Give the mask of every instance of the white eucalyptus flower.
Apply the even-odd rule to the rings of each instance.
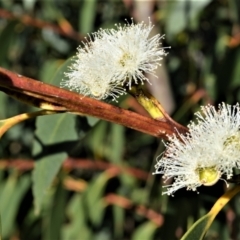
[[[150,21],[149,21],[148,25],[143,22],[136,24],[132,23],[130,24],[128,23],[123,26],[120,25],[116,25],[117,29],[112,29],[100,30],[98,34],[107,44],[106,46],[111,54],[111,65],[114,70],[114,74],[116,78],[115,81],[122,85],[126,84],[131,89],[132,83],[138,84],[139,81],[142,85],[145,81],[149,82],[149,80],[145,77],[144,73],[149,73],[154,75],[154,71],[162,64],[160,62],[167,53],[164,48],[161,47],[161,41],[165,36],[158,34],[150,38],[150,33],[153,28],[154,27]]]
[[[61,84],[62,87],[67,87],[71,90],[74,90],[82,94],[99,100],[104,99],[110,96],[115,102],[119,95],[125,94],[125,90],[114,81],[114,77],[112,72],[108,68],[108,63],[105,58],[101,58],[102,50],[101,45],[103,44],[99,38],[98,40],[94,41],[91,40],[84,45],[84,48],[79,47],[78,50],[77,56],[75,56],[73,64],[70,66],[69,71],[65,73],[66,78]]]
[[[144,24],[143,22],[138,24],[129,23],[122,26],[117,24],[117,29],[101,29],[97,32],[92,34],[87,42],[83,47],[79,47],[78,51],[73,63],[65,74],[67,79],[63,80],[61,84],[62,87],[67,87],[71,90],[74,90],[86,96],[89,96],[98,99],[104,99],[110,96],[115,102],[119,95],[125,94],[127,85],[130,89],[133,82],[137,84],[138,82],[142,83],[149,80],[144,75],[144,73],[149,73],[154,74],[154,70],[159,66],[162,59],[167,53],[165,51],[161,46],[160,40],[164,37],[159,34],[151,38],[148,38],[153,26],[150,20],[148,25]]]
[[[166,186],[168,191],[163,192],[172,195],[177,190],[185,187],[189,190],[195,191],[200,185],[210,186],[214,184],[224,175],[229,179],[233,176],[233,168],[240,168],[240,109],[238,104],[233,106],[222,103],[217,111],[213,106],[209,105],[201,108],[201,112],[196,113],[197,119],[196,123],[191,122],[189,125],[189,131],[186,135],[180,134],[172,136],[169,136],[169,143],[166,144],[166,151],[160,158],[155,166],[156,170],[153,174],[163,174],[163,177],[167,180],[174,177],[173,183]]]

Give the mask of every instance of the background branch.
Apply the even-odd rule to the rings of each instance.
[[[54,24],[38,19],[26,14],[18,15],[15,14],[4,9],[0,9],[0,18],[2,18],[10,20],[17,20],[23,24],[27,26],[29,26],[41,29],[49,29],[56,33],[70,38],[76,40],[80,42],[85,40],[84,37],[74,30],[70,24],[66,19],[61,19],[61,21],[59,21],[59,25]]]

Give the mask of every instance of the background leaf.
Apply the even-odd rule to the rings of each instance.
[[[46,116],[37,119],[37,127],[36,136],[39,140],[35,140],[34,145],[33,152],[35,156],[45,150],[46,147],[52,144],[59,144],[65,141],[74,141],[78,138],[77,134],[75,130],[75,116],[68,114],[56,114],[58,115]],[[65,152],[65,149],[61,149],[61,151],[54,153],[53,152],[49,155],[44,156],[39,159],[35,162],[35,166],[32,174],[33,184],[33,192],[34,196],[35,208],[36,212],[39,212],[45,194],[59,170],[64,160],[66,159],[67,155]]]
[[[83,7],[82,5],[80,9],[79,22],[79,29],[81,33],[85,34],[89,33],[93,31],[94,27],[95,14],[94,14],[96,11],[96,0],[84,0],[83,3]]]
[[[205,6],[211,2],[211,0],[204,0],[200,1],[190,0],[183,0],[179,1],[169,1],[168,3],[166,16],[167,32],[167,37],[170,38],[182,31],[187,27],[197,27],[197,17],[199,13]]]
[[[48,212],[49,217],[47,223],[47,225],[45,233],[45,239],[48,240],[57,239],[61,239],[61,228],[65,220],[65,207],[67,200],[67,192],[63,187],[62,180],[58,185],[52,201],[51,200],[50,208]]]
[[[13,22],[8,23],[3,30],[0,35],[0,44],[1,48],[0,61],[0,65],[6,67],[7,67],[6,61],[8,57],[9,51],[12,49],[10,48],[13,40],[14,39],[15,29],[17,22],[15,21],[11,21]]]
[[[88,188],[84,194],[84,198],[86,202],[85,202],[88,209],[89,217],[92,222],[95,226],[99,226],[103,218],[103,216],[106,205],[104,202],[103,197],[104,190],[109,179],[109,176],[106,171],[95,178],[88,187]]]
[[[149,240],[153,239],[154,234],[157,229],[157,225],[151,222],[146,222],[148,223],[145,223],[138,227],[134,233],[132,239],[133,240],[147,239]]]
[[[8,116],[6,116],[7,110],[6,112],[7,95],[2,93],[0,93],[0,110],[1,108],[0,115],[0,119],[4,119]]]
[[[81,237],[82,238],[87,240],[91,240],[93,236],[92,235],[87,225],[86,210],[84,206],[82,196],[79,194],[75,194],[73,198],[71,200],[69,204],[67,209],[67,213],[69,218],[69,224],[65,226],[62,230],[62,239],[67,240],[77,239]]]
[[[15,220],[20,203],[26,191],[30,185],[30,179],[28,175],[23,176],[20,178],[17,177],[16,173],[13,172],[6,181],[1,183],[0,200],[0,210],[1,218],[5,221],[1,221],[2,229],[2,235],[3,239],[5,238],[9,238],[12,231],[15,226]]]
[[[228,190],[225,194],[218,199],[212,208],[209,213],[208,213],[202,217],[191,226],[191,227],[184,235],[181,239],[182,240],[200,239],[199,240],[203,239],[207,232],[213,221],[217,215],[229,201],[230,200],[239,192],[240,192],[240,186],[237,186],[232,189]]]

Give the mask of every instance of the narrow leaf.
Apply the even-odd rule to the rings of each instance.
[[[83,7],[82,5],[81,10],[79,18],[79,24],[80,32],[84,34],[85,34],[89,33],[93,31],[94,21],[94,20],[96,13],[96,0],[86,0],[83,3]]]
[[[95,178],[88,187],[86,192],[84,193],[86,198],[85,198],[89,213],[89,216],[93,224],[97,226],[102,222],[102,220],[104,212],[106,206],[102,198],[104,193],[105,187],[108,181],[111,176],[106,172],[104,172]]]
[[[8,23],[1,33],[0,38],[1,53],[0,56],[0,64],[2,65],[6,65],[6,61],[9,50],[11,46],[12,42],[13,39],[15,34],[14,30],[17,23],[17,21],[12,21]]]
[[[94,233],[92,233],[88,226],[86,212],[86,207],[85,207],[82,195],[81,195],[77,193],[75,194],[74,194],[67,207],[67,212],[69,221],[68,224],[65,224],[61,231],[62,238],[61,239],[67,240],[80,239],[89,240],[93,239],[93,237]]]
[[[7,100],[8,96],[7,95],[0,92],[0,119],[6,118],[7,116]]]
[[[61,227],[64,221],[65,217],[65,209],[67,197],[67,190],[63,189],[63,187],[62,182],[60,182],[55,193],[54,200],[53,198],[52,205],[50,211],[48,211],[49,217],[49,223],[45,230],[44,231],[46,235],[46,238],[44,239],[50,240],[57,239],[61,239],[60,235],[61,233]]]
[[[69,67],[72,63],[73,62],[73,58],[71,58],[67,59],[63,64],[62,62],[60,66],[57,70],[53,76],[53,78],[51,78],[44,82],[57,86],[60,86],[61,81],[64,79],[65,79],[65,77],[64,73],[68,71],[69,71]]]
[[[22,177],[18,179],[16,175],[14,173],[10,175],[10,176],[4,184],[4,185],[1,192],[0,193],[0,208],[1,218],[5,221],[2,221],[2,236],[4,239],[9,238],[14,228],[15,220],[16,216],[19,206],[20,202],[26,191],[29,188],[30,184],[30,179],[28,175],[22,176]]]
[[[223,195],[219,198],[210,211],[210,212],[205,215],[196,222],[193,225],[184,235],[181,239],[182,240],[186,240],[199,239],[199,240],[203,239],[207,231],[211,225],[216,216],[227,203],[239,192],[240,192],[240,186],[237,186],[232,189],[228,191]]]
[[[137,228],[133,235],[132,240],[136,240],[145,239],[149,240],[153,239],[154,234],[158,227],[157,225],[152,222],[149,221],[149,222],[143,224]]]

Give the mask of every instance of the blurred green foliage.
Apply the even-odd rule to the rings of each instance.
[[[3,136],[0,143],[0,208],[3,239],[31,239],[96,240],[129,239],[134,240],[179,239],[188,228],[201,216],[205,214],[224,191],[225,186],[223,180],[212,187],[199,188],[199,193],[180,190],[173,197],[161,196],[161,176],[152,177],[156,156],[164,149],[159,140],[141,133],[89,117],[83,117],[67,114],[60,114],[53,116],[41,117],[27,121],[14,127]],[[172,47],[166,59],[166,66],[177,107],[172,117],[186,126],[193,117],[193,113],[207,103],[217,104],[224,101],[232,105],[240,100],[240,39],[239,35],[240,19],[240,2],[236,0],[191,0],[179,1],[156,1],[152,14],[160,32],[167,34],[164,45]],[[69,33],[72,28],[83,36],[102,27],[114,27],[115,23],[124,23],[124,19],[130,19],[136,7],[133,1],[100,0],[38,0],[27,1],[1,0],[0,5],[0,66],[30,77],[59,86],[63,73],[71,60],[66,61],[74,54],[80,42]],[[220,213],[208,233],[205,239],[240,239],[239,223],[240,213],[239,203],[240,197],[235,197],[224,212]],[[32,108],[8,97],[0,92],[0,115],[1,119],[32,110]],[[51,23],[66,30],[64,35],[52,30]],[[131,108],[129,98],[124,98],[118,105]],[[36,26],[32,23],[39,19],[49,24]],[[12,163],[16,160],[21,160],[21,164],[10,167],[5,161]],[[31,16],[32,20],[27,24],[23,17]],[[17,17],[8,17],[5,10]]]

